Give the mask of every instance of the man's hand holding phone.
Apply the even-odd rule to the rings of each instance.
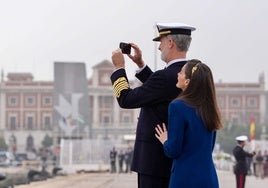
[[[136,44],[132,43],[125,43],[121,42],[119,46],[123,54],[125,54],[135,63],[136,63],[139,68],[145,67],[144,66],[145,64],[142,58],[142,52]],[[134,54],[132,56],[131,52],[131,48],[135,49],[134,50]]]

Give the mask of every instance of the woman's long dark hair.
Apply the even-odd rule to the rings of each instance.
[[[185,75],[186,79],[191,79],[186,89],[179,95],[177,99],[180,99],[186,102],[190,106],[196,108],[198,113],[201,117],[204,123],[208,130],[213,131],[218,130],[223,127],[218,107],[216,98],[215,87],[212,73],[210,69],[207,65],[203,63],[199,60],[193,59],[186,62],[185,68]]]

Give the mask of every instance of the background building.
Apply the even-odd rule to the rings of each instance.
[[[0,112],[0,127],[1,135],[5,138],[10,150],[17,151],[22,151],[36,149],[42,147],[42,142],[47,135],[54,138],[58,136],[54,134],[56,129],[53,123],[53,113],[54,109],[53,98],[53,93],[54,89],[53,82],[45,81],[34,81],[32,73],[8,73],[6,81],[4,77],[3,73],[0,86],[0,103],[1,107]],[[89,110],[91,133],[93,139],[109,139],[124,140],[124,138],[128,140],[132,138],[131,135],[134,135],[139,109],[120,109],[114,96],[110,80],[110,76],[113,70],[112,62],[104,61],[93,67],[93,72],[92,76],[88,81],[88,92],[90,103]],[[139,83],[136,81],[131,83],[133,86]]]
[[[216,83],[217,100],[221,111],[222,117],[224,122],[229,124],[230,123],[236,125],[249,125],[252,118],[254,119],[256,124],[262,124],[267,123],[267,114],[266,110],[267,108],[266,101],[267,99],[265,89],[264,74],[260,74],[258,83]]]
[[[54,102],[53,104],[54,81],[34,81],[32,73],[8,73],[6,79],[2,73],[0,88],[0,133],[5,139],[9,146],[9,150],[15,151],[36,150],[42,147],[42,143],[47,136],[54,138],[58,137],[55,125],[53,122]],[[135,135],[136,124],[139,113],[139,109],[124,109],[120,108],[113,93],[110,80],[110,76],[114,68],[111,62],[105,60],[92,67],[93,71],[91,78],[88,79],[89,115],[90,122],[89,129],[90,138],[98,140],[116,140],[122,142],[133,139]],[[264,75],[260,74],[258,83],[216,83],[217,98],[223,118],[224,122],[231,123],[237,125],[249,125],[251,116],[255,119],[256,125],[267,124],[267,93],[265,90]],[[140,83],[137,79],[130,82],[131,87],[137,87]]]

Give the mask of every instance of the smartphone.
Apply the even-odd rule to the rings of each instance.
[[[119,46],[122,51],[123,54],[130,54],[131,52],[131,45],[127,43],[121,42],[120,42]]]

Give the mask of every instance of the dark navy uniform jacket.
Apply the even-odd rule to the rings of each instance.
[[[244,151],[244,150],[241,146],[237,145],[233,150],[233,154],[236,160],[236,164],[234,168],[234,173],[237,174],[247,174],[248,170],[248,166],[246,161],[246,157],[253,157],[254,154],[250,153],[246,151]]]
[[[116,71],[111,75],[111,79],[114,88],[114,92],[119,104],[123,108],[141,108],[138,119],[138,123],[136,131],[136,137],[131,170],[139,173],[144,174],[162,177],[169,177],[171,168],[172,160],[166,157],[164,154],[162,145],[155,136],[155,128],[157,124],[167,123],[168,119],[168,106],[171,101],[178,96],[181,90],[176,87],[177,79],[177,75],[186,61],[180,61],[172,64],[164,69],[154,72],[147,66],[139,73],[135,75],[143,84],[139,87],[133,89],[129,87],[128,80],[126,74],[125,69],[120,69]]]

